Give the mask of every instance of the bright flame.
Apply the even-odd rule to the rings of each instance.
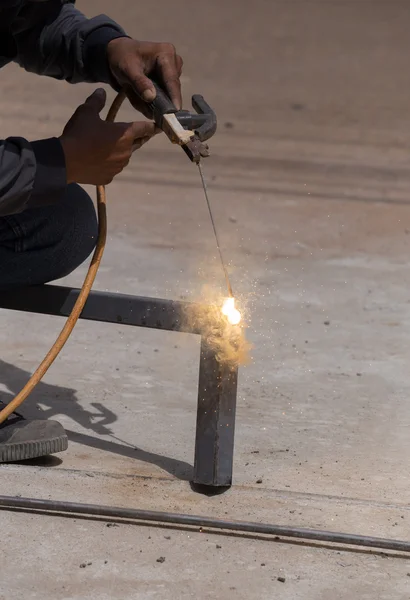
[[[224,302],[222,309],[222,314],[226,316],[230,324],[235,325],[239,324],[241,320],[241,314],[235,307],[235,301],[233,297],[228,297]]]

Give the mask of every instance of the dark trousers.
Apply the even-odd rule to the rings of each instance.
[[[25,211],[19,214],[0,217],[0,289],[31,285],[42,284],[64,277],[77,268],[93,251],[97,236],[97,221],[93,202],[85,191],[75,183],[67,186],[65,197],[62,201],[54,205]]]

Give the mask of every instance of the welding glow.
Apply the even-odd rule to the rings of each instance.
[[[235,307],[235,301],[233,297],[228,297],[224,302],[222,309],[222,314],[227,317],[230,324],[235,325],[239,324],[241,320],[241,314]]]

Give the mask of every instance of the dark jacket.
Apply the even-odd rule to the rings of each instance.
[[[110,76],[106,59],[106,45],[113,39],[126,36],[121,27],[104,15],[88,19],[74,7],[75,0],[0,0],[0,68],[13,60],[27,71],[73,82],[95,82],[110,83]],[[64,193],[66,184],[65,162],[62,148],[58,138],[30,142],[19,136],[0,141],[0,216],[20,212],[28,208],[57,202]]]

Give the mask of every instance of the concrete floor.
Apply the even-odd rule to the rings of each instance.
[[[156,2],[160,22],[153,17],[151,4],[84,0],[77,3],[90,15],[106,11],[142,39],[172,39],[185,59],[184,89],[187,106],[190,93],[201,93],[216,107],[220,125],[206,169],[216,216],[235,291],[245,306],[254,349],[252,364],[241,370],[235,460],[235,486],[225,495],[209,498],[192,493],[188,483],[192,468],[199,341],[189,336],[82,322],[26,408],[25,414],[58,418],[70,432],[70,448],[59,460],[1,467],[1,493],[112,504],[298,525],[404,539],[409,538],[410,398],[409,352],[410,322],[410,172],[408,167],[410,139],[409,8],[407,1],[349,2],[256,0],[252,3],[211,1],[193,8],[184,1]],[[16,600],[182,598],[265,600],[279,595],[286,600],[368,599],[402,600],[410,598],[410,560],[403,556],[309,544],[294,544],[213,534],[2,512],[0,598]],[[158,136],[109,188],[110,240],[95,288],[169,298],[203,299],[205,284],[217,289],[224,284],[198,177],[182,153]],[[36,138],[58,135],[69,115],[92,89],[37,78],[8,66],[1,74],[1,134]],[[0,392],[5,400],[15,395],[53,341],[62,320],[0,311]],[[84,266],[63,283],[78,285],[85,273]],[[123,118],[134,119],[131,109],[124,109]],[[189,25],[192,36],[180,24]]]

